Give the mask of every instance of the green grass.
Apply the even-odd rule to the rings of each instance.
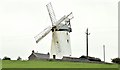
[[[116,64],[104,64],[90,63],[75,62],[71,62],[59,61],[48,61],[42,60],[44,61],[40,60],[42,61],[15,61],[17,60],[12,61],[14,60],[10,61],[3,60],[2,63],[2,68],[118,68],[118,65]]]

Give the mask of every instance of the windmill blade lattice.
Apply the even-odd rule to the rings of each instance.
[[[51,4],[51,1],[50,3],[46,5],[47,9],[49,13],[50,18],[53,26],[54,25],[55,25],[56,20],[57,22],[56,18],[53,8]]]
[[[46,28],[36,36],[34,37],[36,41],[37,44],[42,38],[43,38],[51,31],[52,27],[50,26]]]

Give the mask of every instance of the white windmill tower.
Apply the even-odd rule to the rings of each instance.
[[[35,35],[36,43],[37,43],[43,38],[51,31],[52,31],[52,38],[51,47],[50,58],[55,58],[53,59],[57,58],[55,59],[60,59],[64,56],[71,56],[71,52],[70,37],[70,32],[72,31],[70,23],[70,21],[73,17],[72,12],[66,16],[64,15],[61,19],[57,20],[56,19],[53,9],[51,3],[50,3],[45,6],[47,7],[49,14],[52,24],[52,27],[50,26],[46,28],[40,33],[36,36]]]

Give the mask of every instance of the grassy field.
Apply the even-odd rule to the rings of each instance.
[[[103,64],[89,63],[74,62],[57,61],[44,61],[46,60],[42,61],[14,61],[16,60],[12,61],[14,60],[10,61],[4,61],[6,60],[2,61],[2,68],[118,68],[118,65],[116,64]]]

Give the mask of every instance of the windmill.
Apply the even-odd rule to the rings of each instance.
[[[52,7],[51,2],[50,3],[46,5],[50,18],[51,22],[52,22],[52,26],[49,26],[46,28],[40,33],[36,36],[34,37],[36,41],[37,44],[41,39],[42,39],[49,33],[52,31],[52,38],[51,47],[50,58],[55,58],[53,59],[57,58],[55,59],[60,59],[64,56],[71,56],[71,52],[70,37],[70,32],[72,32],[70,21],[73,17],[72,12],[66,16],[65,14],[62,18],[61,18],[58,20],[56,20],[56,17],[54,11]]]

